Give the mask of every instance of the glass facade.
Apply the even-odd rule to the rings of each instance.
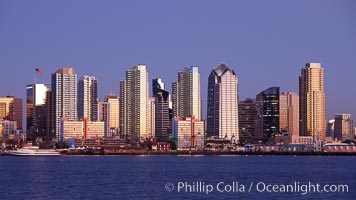
[[[233,70],[225,64],[223,62],[211,71],[208,81],[208,92],[207,125],[207,132],[208,136],[215,136],[219,138],[224,138],[229,140],[233,137],[237,139],[239,138],[238,117],[238,80],[237,76]]]
[[[255,128],[256,108],[256,101],[252,99],[247,99],[243,101],[239,101],[239,106],[238,104],[239,109],[238,114],[239,112],[239,141],[246,144],[248,143],[252,143],[253,137],[255,133]]]
[[[258,94],[256,97],[256,109],[257,113],[256,118],[255,135],[255,139],[259,141],[264,143],[268,143],[275,135],[279,133],[280,129],[279,124],[280,126],[279,116],[280,118],[280,107],[279,103],[280,99],[280,94],[279,87],[271,87]]]
[[[47,93],[50,89],[50,86],[43,84],[31,84],[26,87],[27,92],[26,107],[26,116],[27,134],[27,138],[33,140],[39,137],[45,140],[50,139],[47,132],[47,109],[46,105],[47,101]]]

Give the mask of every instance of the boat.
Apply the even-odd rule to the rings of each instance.
[[[37,146],[23,146],[25,147],[15,150],[7,150],[4,152],[8,155],[19,156],[59,156],[61,155],[60,152],[53,149],[39,149],[39,147]]]

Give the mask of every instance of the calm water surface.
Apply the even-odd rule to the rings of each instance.
[[[356,199],[356,157],[278,156],[151,156],[77,156],[55,157],[15,157],[1,156],[0,161],[0,200],[15,199],[83,199],[89,200],[100,199],[288,199]],[[324,193],[311,193],[304,195],[290,192],[282,193],[257,192],[256,184],[260,182],[267,184],[293,184],[297,182],[304,185],[310,182],[314,184],[348,184],[348,192]],[[185,186],[178,192],[179,182],[193,186],[198,181],[205,185],[210,185],[214,187],[212,192],[208,194],[202,192],[189,190],[189,186]],[[245,186],[244,192],[219,192],[215,186],[220,182],[225,182],[219,186],[230,185],[234,182],[238,182],[240,188]],[[251,192],[247,191],[252,183]],[[174,190],[168,193],[166,189]]]

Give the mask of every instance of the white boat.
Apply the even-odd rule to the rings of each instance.
[[[9,155],[20,156],[59,156],[60,154],[60,152],[53,149],[39,149],[39,147],[37,146],[25,146],[25,147],[15,150],[6,150],[5,153]]]

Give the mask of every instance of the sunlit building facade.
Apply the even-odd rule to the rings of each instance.
[[[138,144],[137,143],[146,139],[149,137],[149,133],[150,117],[148,113],[150,109],[149,106],[149,93],[148,72],[144,64],[134,66],[126,71],[126,80],[121,82],[120,83],[120,87],[121,91],[120,92],[124,108],[122,108],[121,114],[125,119],[125,123],[124,127],[123,134],[128,136],[132,143]]]
[[[106,112],[107,128],[107,132],[106,136],[109,137],[118,137],[119,135],[120,121],[119,116],[120,104],[119,96],[111,94],[113,95],[107,95],[105,98],[107,103],[106,108],[102,108],[105,109],[106,109],[107,113]]]
[[[282,133],[287,133],[290,135],[298,135],[299,137],[299,95],[296,93],[290,92],[286,92],[288,93],[281,93],[280,96],[280,102],[279,100],[280,108],[280,117],[279,121],[280,125],[279,125],[281,134]]]
[[[77,120],[77,75],[72,68],[61,68],[52,74],[52,90],[54,95],[55,117],[55,134],[58,142],[63,140],[63,135],[61,135],[61,122],[63,117],[71,121]]]
[[[88,120],[85,118],[81,120],[70,121],[64,118],[61,121],[61,133],[63,136],[63,140],[66,141],[69,139],[93,139],[100,138],[104,137],[106,131],[105,122],[99,121],[92,121]]]
[[[196,120],[193,116],[190,116],[186,117],[175,117],[172,123],[172,132],[173,130],[172,136],[173,140],[177,142],[177,148],[180,150],[185,150],[193,148],[198,149],[200,149],[204,148],[205,136],[204,131],[205,129],[204,125],[204,121]]]
[[[172,87],[173,97],[173,104],[174,116],[185,117],[194,115],[198,120],[202,119],[201,114],[201,105],[200,82],[200,75],[199,71],[198,66],[192,66],[188,67],[184,67],[183,70],[178,73],[178,82],[173,83]]]
[[[153,138],[155,135],[155,121],[156,117],[155,104],[155,99],[154,97],[150,97],[149,99],[148,110],[147,115],[148,113],[148,121],[147,119],[148,126],[147,124],[148,132],[148,138]]]
[[[301,71],[301,75],[299,78],[300,114],[300,136],[312,136],[315,140],[319,140],[324,141],[325,139],[326,126],[325,113],[325,102],[324,79],[324,69],[320,63],[307,63]]]
[[[224,63],[221,63],[211,72],[208,81],[208,96],[207,119],[207,132],[208,136],[215,136],[219,138],[224,138],[230,140],[234,137],[236,141],[239,137],[238,108],[238,78],[234,71],[228,66]]]
[[[47,92],[51,90],[50,86],[43,84],[29,84],[26,88],[27,97],[26,100],[26,116],[27,138],[30,139],[35,139],[39,137],[43,139],[50,139],[50,136],[47,131],[47,104],[46,106],[47,100]]]
[[[78,118],[86,118],[91,121],[97,121],[98,119],[98,82],[96,78],[92,76],[84,76],[79,80],[78,85]]]
[[[22,107],[23,109],[22,102],[23,102],[21,98],[17,98],[13,96],[7,96],[5,97],[0,97],[0,120],[4,120],[15,121],[17,122],[17,126],[15,127],[19,130],[22,130],[22,112],[23,114]]]

